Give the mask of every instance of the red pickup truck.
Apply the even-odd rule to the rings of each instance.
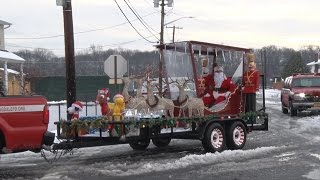
[[[290,112],[290,116],[297,116],[298,112],[305,110],[314,111],[320,111],[320,73],[301,73],[299,74],[294,74],[286,78],[284,85],[282,89],[281,94],[282,112],[286,114]]]
[[[19,152],[27,150],[38,151],[42,148],[42,145],[52,145],[54,140],[55,134],[47,131],[49,120],[49,111],[46,99],[42,96],[8,96],[6,97],[0,97],[0,153],[6,153]]]

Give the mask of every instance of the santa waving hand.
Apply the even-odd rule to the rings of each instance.
[[[203,100],[206,106],[211,107],[213,106],[217,108],[217,109],[221,109],[221,107],[225,107],[226,104],[229,96],[235,89],[235,85],[232,82],[231,78],[227,78],[223,71],[223,67],[218,65],[214,67],[214,71],[213,75],[211,74],[205,77],[206,85],[206,93],[203,98]]]

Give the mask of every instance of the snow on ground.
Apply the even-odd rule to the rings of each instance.
[[[177,159],[172,159],[154,162],[152,159],[148,160],[146,159],[142,161],[133,163],[129,163],[127,162],[115,164],[110,165],[110,162],[102,163],[98,163],[86,166],[86,169],[79,168],[79,171],[83,172],[87,174],[97,174],[111,176],[123,176],[136,175],[146,173],[164,171],[185,168],[190,166],[194,166],[208,164],[214,164],[224,162],[235,161],[239,160],[248,159],[271,153],[282,148],[280,147],[262,147],[257,149],[249,150],[235,150],[231,151],[231,150],[224,151],[220,153],[208,153],[200,155],[193,154],[191,155],[187,155],[181,158]],[[73,172],[76,173],[81,173],[79,172]],[[74,171],[78,170],[72,169]]]

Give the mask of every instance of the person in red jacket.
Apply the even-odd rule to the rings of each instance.
[[[243,91],[243,92],[245,95],[245,112],[254,111],[256,111],[256,93],[259,89],[259,78],[260,74],[258,70],[256,70],[256,65],[254,61],[250,61],[248,65],[248,70],[244,72],[243,79],[244,86]]]
[[[206,89],[203,98],[204,104],[208,107],[224,105],[225,106],[227,102],[226,101],[230,94],[235,90],[235,86],[232,81],[231,78],[227,78],[224,73],[223,70],[222,66],[216,65],[215,64],[214,71],[214,75],[210,74],[208,75],[203,77],[205,80],[205,85]]]

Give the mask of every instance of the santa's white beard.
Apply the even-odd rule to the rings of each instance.
[[[220,88],[224,80],[225,80],[225,76],[223,72],[219,72],[217,73],[218,72],[214,73],[214,76],[215,88]]]

